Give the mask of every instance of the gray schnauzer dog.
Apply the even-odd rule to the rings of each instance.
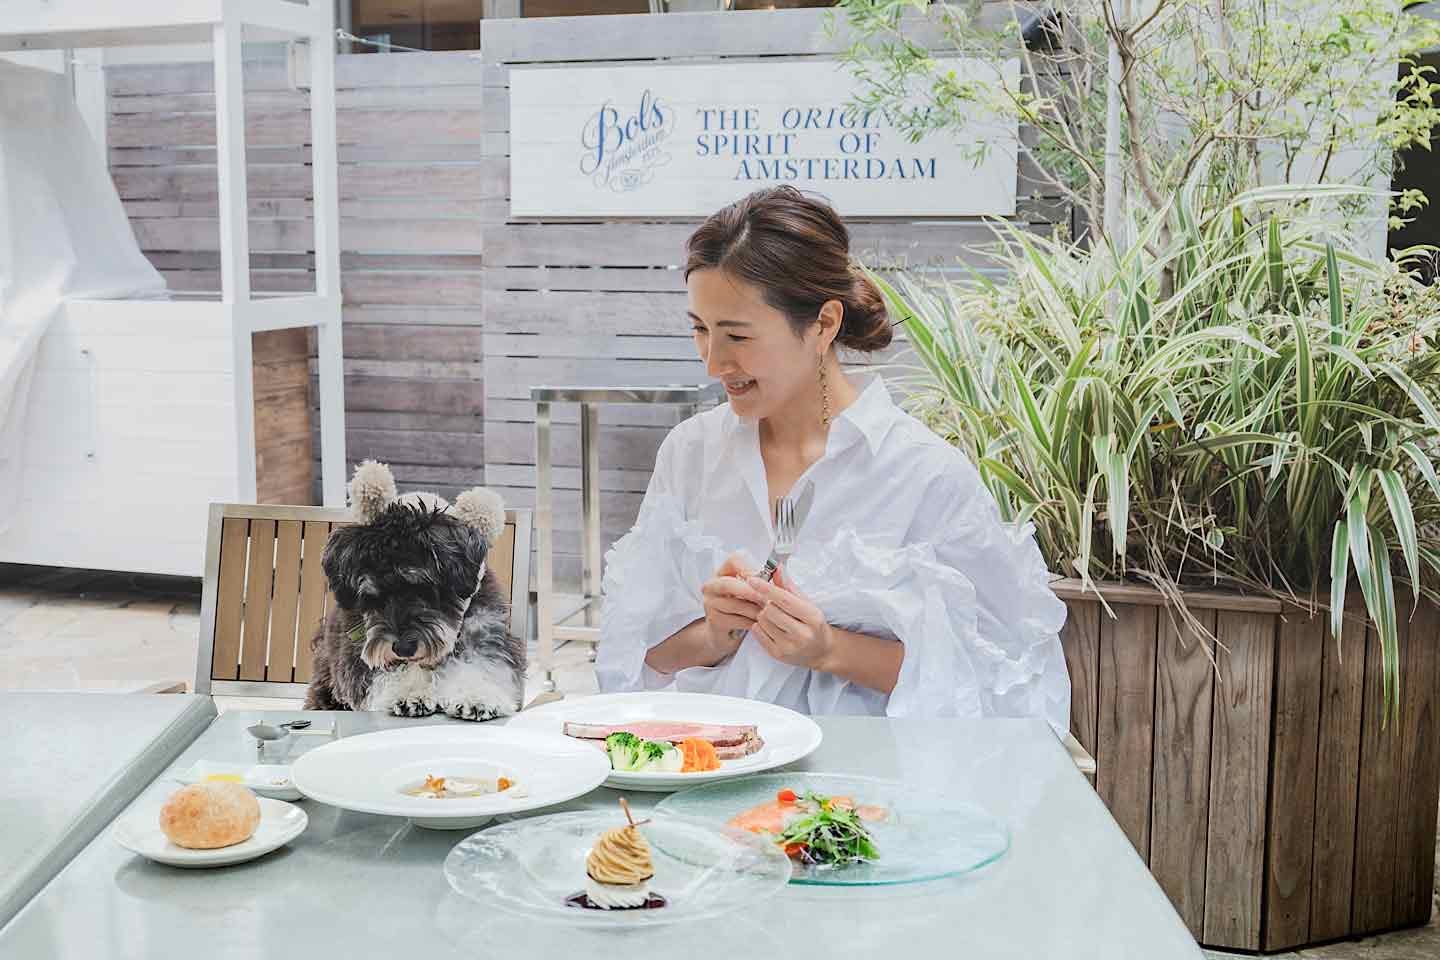
[[[485,567],[486,554],[504,528],[504,506],[494,492],[479,487],[462,493],[452,506],[433,494],[413,493],[397,498],[392,474],[385,465],[366,460],[357,469],[349,487],[355,523],[333,530],[321,561],[336,603],[314,639],[314,674],[306,698],[306,709],[384,710],[400,716],[417,717],[441,712],[463,720],[486,720],[514,713],[520,706],[526,662],[525,644],[508,633],[508,605],[495,575]]]

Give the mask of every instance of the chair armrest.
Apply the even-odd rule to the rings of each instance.
[[[522,707],[522,711],[527,710],[564,699],[564,695],[556,691],[551,691],[538,694],[530,703]]]
[[[187,692],[187,686],[185,681],[160,681],[130,692],[145,694],[183,694]]]

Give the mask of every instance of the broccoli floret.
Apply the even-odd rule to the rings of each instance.
[[[619,745],[631,749],[637,749],[642,742],[637,736],[627,731],[620,731],[610,734],[606,739],[607,749]]]
[[[617,771],[632,772],[651,771],[678,772],[683,764],[683,758],[678,749],[668,743],[643,740],[628,731],[619,731],[608,736],[605,742],[612,769]]]
[[[644,760],[641,749],[643,741],[629,732],[621,731],[609,735],[606,739],[606,747],[611,763],[612,769],[620,771],[631,771],[639,769]]]

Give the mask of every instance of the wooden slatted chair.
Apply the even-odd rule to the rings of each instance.
[[[302,699],[312,674],[311,640],[333,603],[321,565],[322,552],[332,530],[351,521],[349,509],[241,504],[211,504],[202,595],[199,653],[194,691],[202,694]],[[511,597],[511,633],[525,639],[528,635],[531,517],[530,510],[508,510],[505,529],[486,559]]]

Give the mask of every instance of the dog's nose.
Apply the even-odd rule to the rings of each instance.
[[[396,656],[406,658],[414,656],[418,649],[418,640],[414,638],[398,639],[392,644],[392,648]]]

